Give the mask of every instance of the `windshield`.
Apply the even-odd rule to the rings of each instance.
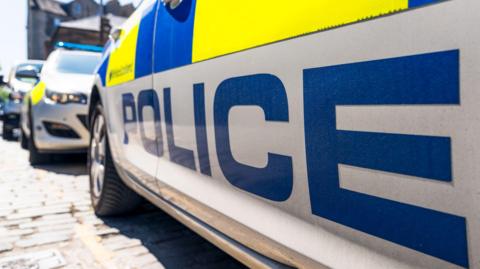
[[[57,59],[56,66],[56,70],[61,73],[87,74],[93,74],[97,65],[100,60],[100,54],[61,54]]]

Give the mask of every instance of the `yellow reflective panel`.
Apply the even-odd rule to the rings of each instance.
[[[136,20],[135,24],[131,28],[129,24],[127,28],[122,28],[122,33],[111,53],[107,72],[106,81],[107,86],[112,86],[134,80],[135,76],[135,63],[136,49],[138,34],[140,20]]]
[[[408,8],[408,0],[301,0],[293,1],[279,0],[275,1],[255,0],[232,1],[220,0],[197,0],[192,59],[195,62],[273,42],[341,25],[406,9]]]
[[[44,82],[40,81],[31,91],[30,94],[32,102],[32,105],[35,105],[39,103],[43,98],[45,94],[46,86]]]
[[[113,86],[135,80],[135,73],[136,53],[139,29],[143,14],[147,8],[151,7],[155,2],[157,0],[144,0],[140,6],[136,10],[122,26],[122,32],[119,39],[115,43],[111,52],[106,76],[106,86]]]

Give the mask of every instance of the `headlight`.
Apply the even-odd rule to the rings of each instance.
[[[87,102],[87,97],[85,94],[73,93],[65,93],[52,91],[47,89],[46,92],[46,98],[55,103],[62,104],[74,103],[81,104],[86,104]]]

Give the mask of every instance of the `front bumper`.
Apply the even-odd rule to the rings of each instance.
[[[89,106],[81,104],[54,104],[44,99],[32,107],[32,122],[35,145],[40,152],[84,152],[88,148],[90,135],[86,124],[86,120]]]

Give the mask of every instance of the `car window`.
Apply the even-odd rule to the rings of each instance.
[[[76,54],[78,55],[72,54],[62,54],[57,57],[55,67],[56,71],[63,73],[88,74],[93,74],[97,65],[100,60],[100,54]]]

